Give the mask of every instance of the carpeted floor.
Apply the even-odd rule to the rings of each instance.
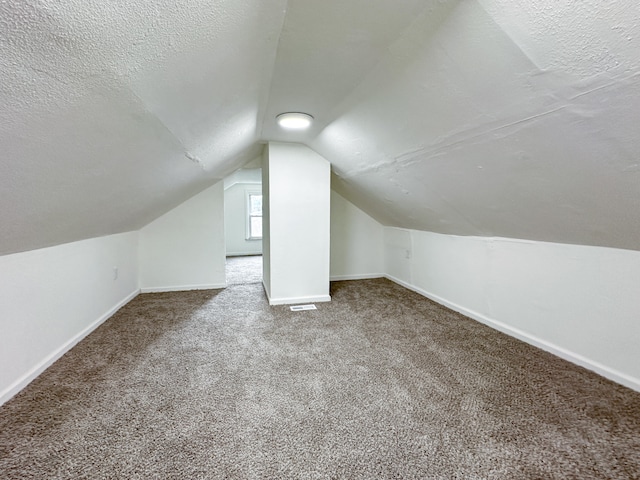
[[[332,283],[332,302],[318,304],[318,311],[291,312],[286,306],[268,307],[260,284],[233,285],[224,290],[139,295],[0,410],[0,478],[128,479],[269,478],[332,479],[416,478],[461,479],[627,479],[640,477],[640,395],[450,311],[384,279]]]
[[[255,283],[262,283],[262,255],[255,255],[253,256],[246,256],[226,257],[226,280],[228,285],[233,285]]]

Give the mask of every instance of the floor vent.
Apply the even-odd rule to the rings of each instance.
[[[315,305],[313,304],[308,304],[306,305],[299,305],[291,306],[290,309],[292,311],[298,311],[311,310],[315,310],[317,309]]]

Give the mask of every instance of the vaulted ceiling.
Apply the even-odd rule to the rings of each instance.
[[[265,141],[304,142],[332,163],[334,188],[384,224],[451,234],[509,237],[640,250],[640,5],[634,1],[587,0],[580,2],[485,0],[156,0],[117,2],[98,0],[8,0],[0,3],[0,255],[138,228],[258,156]],[[275,114],[293,110],[313,114],[314,126],[306,133],[285,133],[276,127]]]

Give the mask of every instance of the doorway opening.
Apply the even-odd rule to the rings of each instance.
[[[249,164],[230,175],[224,179],[224,202],[226,257],[226,277],[227,285],[233,285],[262,282],[262,172],[259,157]]]
[[[262,283],[263,274],[262,265],[262,255],[253,255],[251,256],[228,256],[226,259],[226,277],[227,285],[232,285],[256,283]]]

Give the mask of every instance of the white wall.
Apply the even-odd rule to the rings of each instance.
[[[240,168],[224,178],[224,189],[227,189],[238,183],[258,185],[256,186],[260,187],[262,182],[262,174],[261,169],[262,157],[260,156],[242,168]]]
[[[140,230],[139,256],[140,262],[140,286],[143,292],[217,288],[226,287],[225,272],[224,209],[223,182],[218,182],[157,219]]]
[[[263,238],[262,243],[263,285],[267,296],[271,291],[271,254],[270,231],[270,199],[268,187],[270,183],[269,174],[269,149],[267,145],[263,150],[262,157],[262,183],[263,205]]]
[[[134,232],[86,240],[0,257],[0,404],[12,397],[45,369],[138,293],[138,278],[137,257],[138,235]],[[117,279],[113,269],[117,267]]]
[[[263,237],[269,236],[268,243],[263,243],[263,253],[268,244],[269,251],[264,273],[270,278],[264,285],[271,304],[329,301],[330,239],[330,163],[302,144],[269,143],[263,166],[263,201],[265,189],[268,193],[268,203],[262,207],[269,209],[267,221],[263,218]]]
[[[640,251],[485,237],[461,237],[387,227],[385,231],[385,270],[390,278],[473,318],[588,368],[629,387],[640,391]]]
[[[261,184],[236,183],[224,190],[224,224],[226,251],[226,256],[253,255],[258,255],[262,253],[262,240],[247,240],[247,197],[249,193],[262,194],[262,188]]]
[[[331,191],[331,215],[330,280],[340,280],[384,277],[384,229],[382,225],[336,192]]]

